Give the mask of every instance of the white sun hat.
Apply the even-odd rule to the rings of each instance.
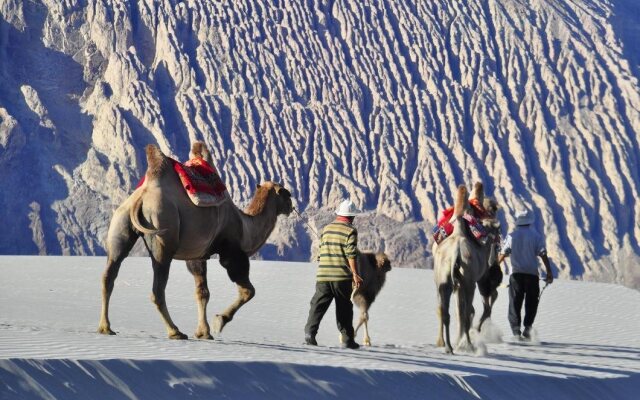
[[[351,217],[360,214],[360,211],[355,207],[354,203],[350,200],[344,200],[344,201],[340,203],[340,204],[336,210],[336,214],[339,216]]]
[[[516,225],[520,226],[523,225],[529,225],[533,223],[534,221],[534,216],[532,211],[525,209],[516,212],[515,216],[516,222],[515,220]]]

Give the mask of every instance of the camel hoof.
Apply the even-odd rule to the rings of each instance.
[[[178,340],[184,340],[188,339],[188,336],[178,331],[178,332],[169,335],[170,340],[171,339]]]
[[[97,333],[107,335],[116,335],[116,333],[109,328],[99,327],[97,331]]]
[[[213,340],[214,339],[212,335],[209,333],[200,333],[196,332],[195,335],[196,338],[199,339]]]
[[[472,343],[468,342],[464,342],[457,345],[456,350],[457,351],[465,353],[469,353],[473,354],[476,353],[476,348]]]
[[[445,353],[448,354],[453,355],[454,353],[453,354],[453,350],[452,348],[447,346],[445,350]]]
[[[363,343],[365,346],[369,346],[370,348],[371,344],[371,343],[369,339],[365,339],[364,338]]]
[[[221,315],[216,315],[213,320],[212,323],[212,331],[216,334],[222,333],[221,332],[228,321],[228,320],[225,316]]]

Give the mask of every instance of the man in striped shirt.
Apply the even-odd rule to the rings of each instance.
[[[357,273],[356,267],[357,251],[357,230],[353,225],[353,221],[358,212],[351,200],[344,200],[336,211],[337,216],[335,220],[324,228],[320,237],[319,264],[316,277],[316,291],[310,303],[310,309],[307,323],[305,327],[305,342],[310,345],[317,345],[316,336],[320,323],[331,303],[335,299],[336,316],[337,326],[343,338],[346,338],[343,346],[354,350],[360,347],[354,340],[353,317],[353,306],[350,298],[353,287],[359,287],[363,280]]]

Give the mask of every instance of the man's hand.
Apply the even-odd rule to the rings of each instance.
[[[359,276],[357,272],[357,268],[356,259],[354,258],[352,259],[348,259],[349,267],[352,273],[353,277],[353,285],[355,288],[359,288],[363,281],[361,277]]]
[[[353,273],[353,285],[355,288],[359,288],[361,285],[363,281],[363,280],[357,273]]]

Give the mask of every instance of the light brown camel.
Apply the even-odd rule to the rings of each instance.
[[[214,319],[214,331],[219,332],[233,317],[237,310],[254,296],[255,290],[249,279],[249,256],[255,253],[265,242],[275,226],[279,214],[289,215],[292,210],[291,193],[279,184],[268,182],[258,186],[255,196],[245,212],[238,209],[229,199],[216,207],[196,207],[187,196],[168,158],[155,145],[147,145],[146,150],[148,165],[144,183],[115,212],[111,221],[106,243],[108,256],[107,265],[103,276],[102,309],[98,332],[104,334],[113,334],[108,315],[109,301],[120,266],[139,237],[142,237],[151,257],[154,276],[151,300],[157,307],[166,326],[169,338],[180,339],[187,338],[172,321],[165,302],[165,290],[169,275],[170,264],[173,259],[184,260],[195,281],[199,323],[195,333],[196,338],[212,338],[206,318],[206,308],[210,296],[206,279],[207,268],[206,261],[212,254],[219,254],[220,263],[226,270],[231,280],[237,284],[239,294],[235,302]]]
[[[469,211],[468,191],[462,184],[457,191],[456,199],[452,221],[454,228],[453,233],[439,244],[433,246],[434,262],[434,277],[438,294],[438,303],[439,330],[436,345],[440,347],[445,347],[446,353],[453,353],[450,337],[449,326],[450,320],[449,307],[451,295],[455,292],[457,296],[459,331],[457,348],[462,349],[475,350],[469,335],[474,314],[473,300],[476,284],[486,273],[491,257],[495,257],[495,243],[493,239],[499,232],[499,224],[495,226],[487,221],[486,227],[489,231],[489,237],[485,245],[479,244],[471,235],[463,218],[464,211]],[[445,335],[443,339],[443,327]]]
[[[360,308],[360,314],[359,321],[355,329],[356,335],[359,328],[364,325],[363,345],[371,346],[370,336],[368,331],[369,309],[382,288],[386,280],[386,275],[392,268],[389,259],[386,254],[382,252],[376,253],[359,253],[357,263],[358,274],[362,277],[363,281],[359,288],[355,290],[352,295],[352,302]]]

